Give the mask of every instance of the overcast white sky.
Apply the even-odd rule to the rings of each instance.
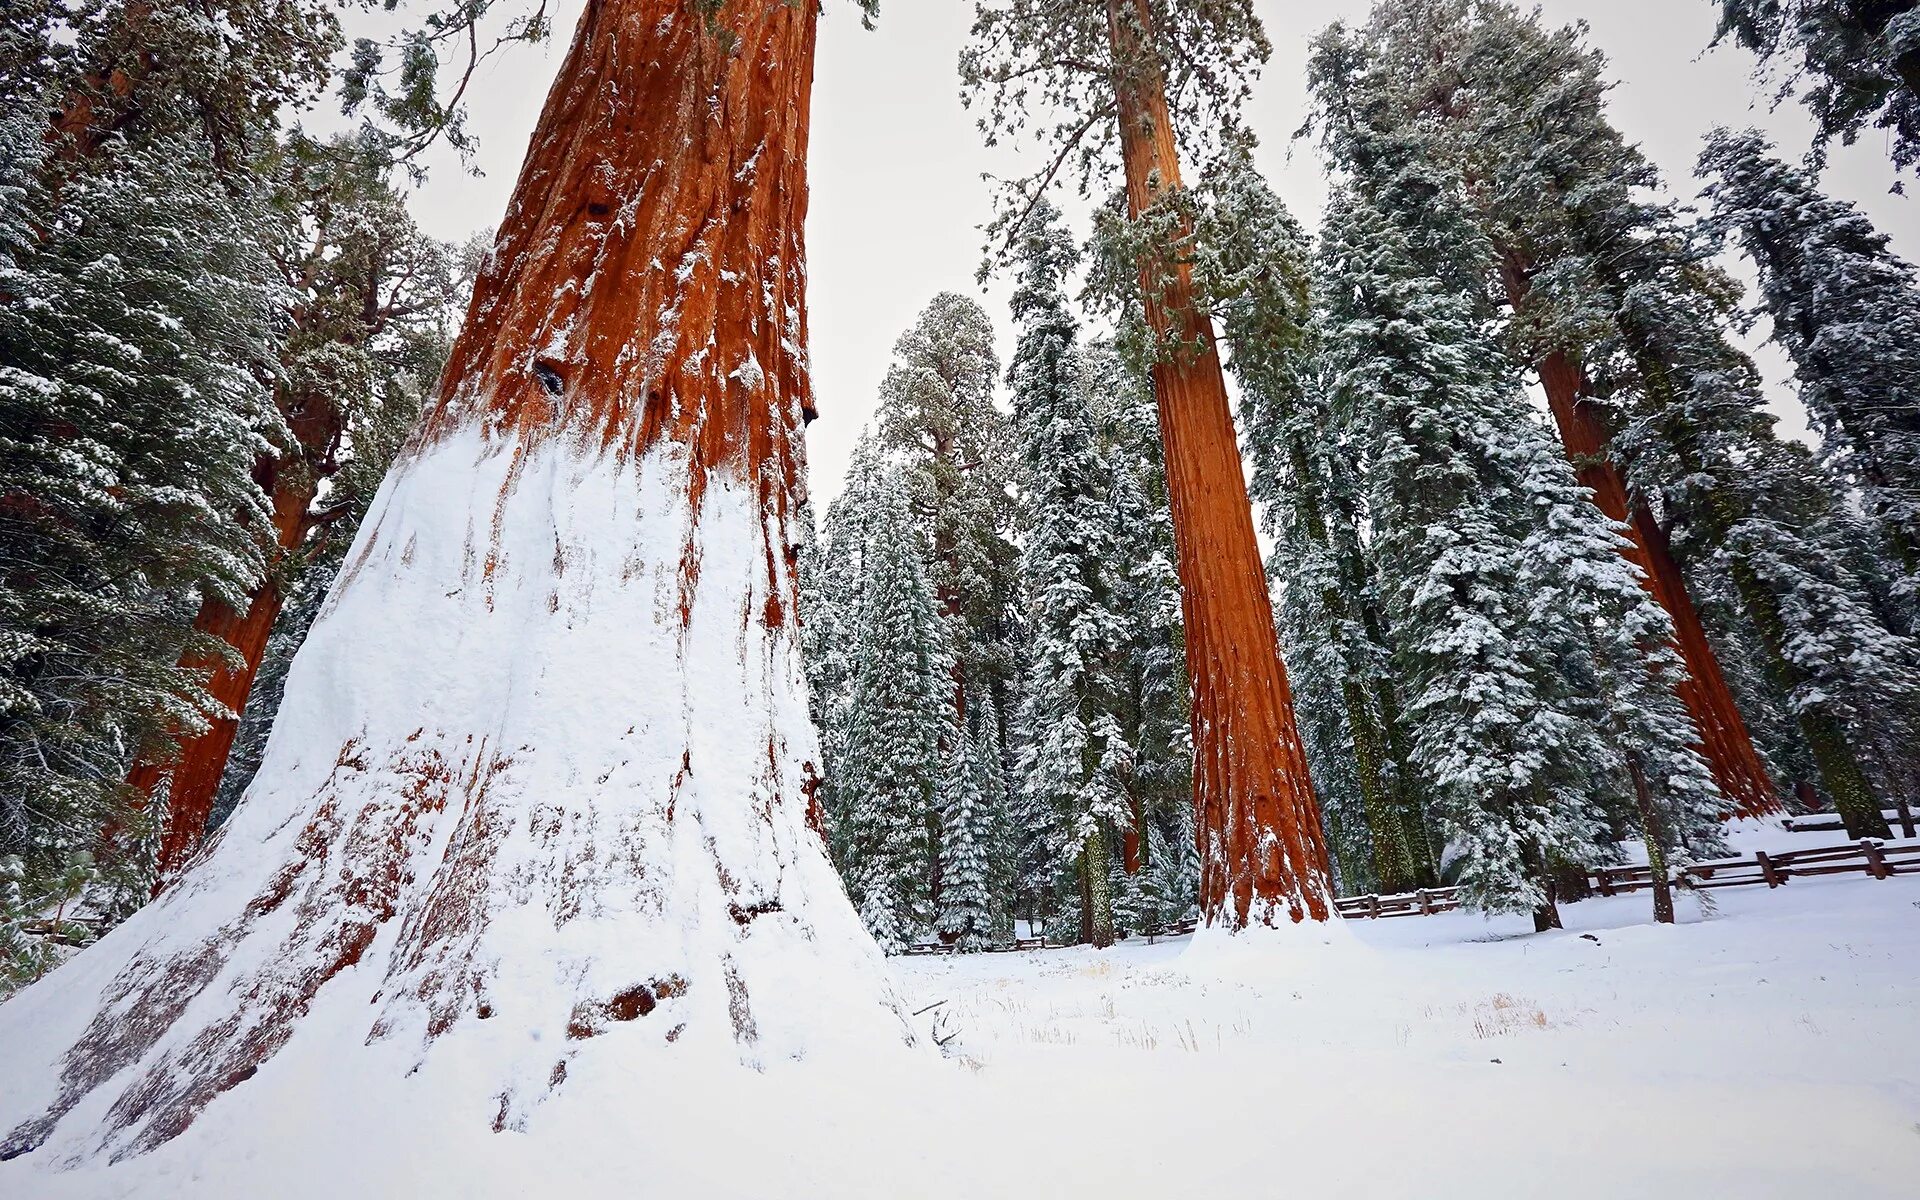
[[[980,174],[1011,163],[988,157],[959,98],[955,62],[972,18],[972,0],[885,0],[878,30],[862,30],[853,0],[824,0],[813,116],[809,242],[814,379],[821,418],[809,430],[815,500],[836,495],[851,445],[871,412],[894,340],[938,290],[973,291],[990,194]],[[1615,66],[1614,119],[1690,197],[1692,165],[1703,133],[1714,124],[1761,125],[1791,154],[1808,144],[1808,124],[1797,104],[1771,113],[1751,82],[1752,57],[1734,47],[1706,52],[1718,7],[1712,0],[1540,0],[1550,21],[1585,20]],[[449,163],[438,166],[415,204],[422,223],[438,237],[457,238],[498,222],[554,70],[570,38],[582,0],[558,0],[556,34],[550,45],[500,58],[483,68],[471,113],[483,177],[467,177]],[[1275,49],[1251,112],[1251,125],[1262,138],[1261,167],[1302,221],[1317,224],[1326,187],[1311,147],[1291,141],[1305,114],[1303,72],[1308,38],[1333,21],[1363,19],[1369,0],[1262,0],[1259,6]],[[1884,142],[1877,137],[1836,156],[1825,186],[1865,207],[1909,259],[1920,256],[1920,200],[1890,195]],[[1003,360],[1010,341],[1002,287],[980,297],[1001,327]],[[1766,353],[1761,364],[1778,383],[1786,374],[1777,354]]]

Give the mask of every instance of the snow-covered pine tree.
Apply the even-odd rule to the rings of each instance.
[[[1514,354],[1536,371],[1568,455],[1602,513],[1631,527],[1628,552],[1671,617],[1688,673],[1677,683],[1718,783],[1740,813],[1758,815],[1778,808],[1777,794],[1731,693],[1653,499],[1629,488],[1624,450],[1615,436],[1626,418],[1594,391],[1601,304],[1563,295],[1565,194],[1576,186],[1583,203],[1632,204],[1634,189],[1658,186],[1652,167],[1605,119],[1603,63],[1585,48],[1581,30],[1544,31],[1536,19],[1499,0],[1383,0],[1360,31],[1331,30],[1318,41],[1310,70],[1326,142],[1335,160],[1376,189],[1399,185],[1412,194],[1459,188],[1469,197],[1496,254],[1492,285],[1512,309],[1505,338]]]
[[[1687,861],[1725,848],[1719,826],[1726,805],[1707,765],[1692,746],[1693,730],[1673,684],[1686,668],[1674,644],[1672,622],[1623,553],[1626,528],[1603,517],[1543,429],[1516,413],[1508,453],[1535,522],[1522,548],[1522,572],[1540,641],[1556,637],[1564,642],[1563,661],[1583,676],[1591,663],[1592,712],[1606,736],[1600,747],[1630,783],[1633,806],[1616,824],[1638,827],[1652,869],[1655,918],[1664,924],[1676,919],[1670,880]]]
[[[993,401],[999,365],[994,353],[992,320],[975,300],[947,291],[935,297],[895,345],[893,361],[882,384],[877,430],[880,448],[905,468],[913,512],[929,536],[929,575],[952,629],[956,674],[956,709],[965,702],[960,689],[999,685],[1008,670],[999,632],[1016,552],[1008,538],[1013,520],[1008,495],[1010,448],[1004,417]]]
[[[927,573],[938,597],[951,651],[950,727],[941,744],[951,763],[963,761],[960,732],[967,723],[968,696],[1007,687],[1013,665],[1003,635],[1017,551],[1010,540],[1013,520],[1009,486],[1010,452],[1004,418],[992,401],[999,365],[994,353],[992,321],[976,301],[949,291],[936,296],[894,346],[893,362],[882,384],[876,432],[880,449],[904,469],[912,513],[926,535]],[[939,824],[943,808],[930,809],[928,892],[937,906],[942,886]]]
[[[1859,491],[1913,589],[1920,578],[1920,281],[1856,205],[1822,194],[1810,174],[1773,156],[1770,145],[1756,132],[1710,134],[1700,165],[1716,231],[1732,236],[1759,272],[1760,290],[1773,335],[1795,364],[1800,398],[1823,441],[1826,462]]]
[[[958,753],[947,754],[941,800],[940,845],[942,889],[933,928],[942,940],[962,952],[982,951],[993,944],[995,924],[991,886],[998,822],[987,791],[997,775],[989,726],[977,721],[958,730]],[[991,703],[990,695],[975,703]]]
[[[281,1082],[323,1072],[372,1108],[410,1118],[378,1127],[366,1154],[408,1154],[443,1121],[524,1130],[537,1110],[588,1102],[569,1082],[611,1058],[650,1067],[598,1076],[642,1106],[698,1078],[798,1057],[871,1056],[915,1038],[806,815],[807,764],[816,759],[798,650],[791,561],[806,409],[805,168],[816,9],[809,5],[603,0],[584,11],[435,399],[380,494],[290,675],[280,721],[249,793],[190,872],[101,944],[0,1008],[0,1046],[11,1084],[0,1096],[0,1154],[127,1158],[165,1143]]]
[[[270,230],[274,220],[246,187],[230,188],[209,165],[211,150],[193,133],[119,139],[81,160],[60,160],[34,117],[47,109],[32,100],[7,106],[0,162],[13,236],[0,255],[0,584],[0,853],[21,855],[29,884],[42,870],[57,871],[71,851],[95,852],[124,904],[145,898],[154,818],[122,784],[129,756],[175,730],[202,730],[223,708],[206,690],[204,672],[177,665],[183,652],[215,660],[227,653],[219,641],[186,627],[200,597],[236,602],[259,581],[264,564],[256,532],[267,524],[265,499],[250,473],[257,456],[285,434],[264,381],[274,359],[273,315],[284,297],[261,245],[235,230]]]
[[[1027,739],[1022,767],[1023,789],[1031,808],[1049,811],[1056,842],[1050,849],[1079,898],[1081,940],[1105,947],[1115,939],[1109,873],[1117,836],[1131,824],[1114,790],[1107,743],[1119,734],[1112,720],[1112,666],[1121,623],[1113,610],[1106,476],[1065,284],[1078,256],[1075,245],[1057,210],[1043,200],[1018,233],[1016,283],[1011,302],[1018,339],[1008,374],[1023,473],[1021,498],[1024,590],[1028,599],[1032,649],[1021,720]]]
[[[1786,80],[1779,88],[1776,103],[1797,91],[1815,119],[1818,135],[1817,156],[1835,139],[1850,145],[1870,126],[1886,130],[1892,156],[1897,166],[1910,167],[1920,160],[1920,5],[1913,0],[1717,0],[1722,16],[1716,41],[1730,38],[1760,56],[1764,68],[1784,59]]]
[[[1515,459],[1515,425],[1530,418],[1474,293],[1464,293],[1426,270],[1415,247],[1449,246],[1456,253],[1474,253],[1476,242],[1457,219],[1411,236],[1365,198],[1349,191],[1335,198],[1324,226],[1319,268],[1327,304],[1323,324],[1335,408],[1363,451],[1382,598],[1397,634],[1397,666],[1406,683],[1412,761],[1430,788],[1443,830],[1465,855],[1460,882],[1470,903],[1482,909],[1532,911],[1538,929],[1558,927],[1552,880],[1557,869],[1597,862],[1603,828],[1594,785],[1597,742],[1544,615],[1531,601],[1538,585],[1527,540],[1537,531]],[[1435,220],[1443,206],[1418,208]]]
[[[1081,352],[1083,386],[1094,411],[1099,452],[1107,472],[1107,510],[1113,556],[1106,568],[1114,615],[1121,622],[1113,657],[1111,711],[1128,754],[1118,779],[1130,817],[1115,864],[1123,884],[1115,893],[1117,917],[1122,895],[1135,918],[1164,907],[1143,906],[1142,889],[1168,884],[1170,877],[1159,870],[1155,848],[1191,835],[1193,765],[1188,680],[1176,556],[1151,384],[1136,354],[1104,342],[1094,342]],[[1183,898],[1170,893],[1164,899],[1182,901],[1181,920],[1197,896],[1191,876]],[[1194,860],[1190,844],[1174,852],[1179,862],[1190,868]]]
[[[1402,892],[1434,882],[1419,803],[1405,759],[1396,686],[1387,667],[1385,630],[1375,611],[1375,589],[1354,522],[1359,506],[1354,475],[1310,359],[1310,298],[1304,233],[1244,153],[1225,155],[1218,170],[1203,181],[1204,208],[1196,231],[1196,280],[1231,350],[1230,367],[1241,387],[1240,419],[1253,469],[1252,488],[1275,544],[1271,568],[1286,587],[1283,615],[1300,641],[1287,640],[1289,662],[1313,731],[1308,745],[1321,751],[1315,775],[1339,785],[1351,778],[1359,803],[1341,814],[1364,826],[1369,883],[1383,892]],[[1348,757],[1351,770],[1327,761],[1334,753]],[[1301,664],[1310,664],[1311,680],[1301,679]]]
[[[1882,718],[1898,715],[1914,648],[1886,627],[1847,560],[1854,520],[1826,495],[1802,453],[1775,437],[1757,370],[1731,340],[1740,288],[1709,262],[1716,249],[1671,207],[1645,197],[1658,175],[1604,119],[1605,59],[1586,48],[1579,29],[1550,33],[1508,4],[1488,4],[1474,78],[1480,88],[1503,96],[1487,110],[1507,115],[1491,122],[1473,139],[1499,175],[1499,193],[1519,201],[1501,220],[1532,252],[1530,291],[1540,328],[1570,330],[1581,341],[1592,393],[1615,414],[1612,444],[1627,468],[1627,484],[1659,512],[1648,546],[1663,538],[1689,573],[1726,571],[1776,687],[1788,700],[1825,790],[1859,836],[1884,829],[1866,747],[1889,738]],[[1543,156],[1539,142],[1548,131],[1561,152]]]
[[[962,55],[961,72],[971,102],[984,103],[980,127],[990,145],[1005,136],[1040,142],[1049,164],[1008,186],[994,231],[1015,242],[1047,190],[1063,172],[1077,174],[1083,195],[1123,175],[1134,287],[1128,288],[1153,336],[1152,366],[1177,548],[1193,703],[1196,823],[1202,869],[1202,908],[1209,923],[1231,930],[1330,917],[1326,852],[1282,662],[1221,366],[1210,323],[1193,290],[1190,267],[1176,249],[1190,234],[1190,203],[1181,182],[1180,149],[1201,165],[1244,134],[1238,113],[1269,46],[1249,0],[1046,0],[991,0],[978,6],[973,42]]]
[[[1774,686],[1787,697],[1826,792],[1858,837],[1885,833],[1868,747],[1886,738],[1885,719],[1905,720],[1905,700],[1915,688],[1915,645],[1889,628],[1848,558],[1857,538],[1852,517],[1837,505],[1808,454],[1775,438],[1756,369],[1728,340],[1732,289],[1700,285],[1715,274],[1705,260],[1711,250],[1655,213],[1636,231],[1618,229],[1604,214],[1582,229],[1593,279],[1616,307],[1602,392],[1632,399],[1631,419],[1621,433],[1637,487],[1659,496],[1681,561],[1726,570],[1765,655]]]
[[[805,558],[799,575],[803,655],[809,686],[810,710],[822,744],[821,776],[814,796],[823,814],[842,811],[837,795],[842,768],[856,659],[854,634],[863,601],[873,521],[887,473],[870,430],[864,428],[853,449],[841,492],[828,507],[811,561]],[[837,840],[839,824],[830,820],[826,823],[836,863],[844,863],[845,847]]]
[[[949,631],[925,566],[925,538],[909,508],[907,477],[897,466],[882,472],[872,498],[859,609],[844,631],[851,645],[851,675],[844,736],[828,818],[841,854],[839,865],[868,930],[884,949],[894,953],[925,936],[936,918],[927,862],[942,850],[933,816],[952,796],[955,754],[965,748],[954,744]]]
[[[1012,810],[1002,722],[992,690],[982,692],[968,705],[971,728],[968,740],[973,787],[981,807],[981,832],[975,836],[985,855],[985,885],[988,923],[986,929],[989,942],[1005,944],[1013,939],[1018,896],[1017,884],[1019,841]]]

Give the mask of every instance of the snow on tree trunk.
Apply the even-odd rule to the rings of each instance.
[[[1594,504],[1610,519],[1627,525],[1633,548],[1624,553],[1642,572],[1642,582],[1673,620],[1676,646],[1686,666],[1688,676],[1675,687],[1699,735],[1699,747],[1722,793],[1733,804],[1733,815],[1758,817],[1781,812],[1783,808],[1731,693],[1664,530],[1645,500],[1631,500],[1620,468],[1609,456],[1611,436],[1605,417],[1584,399],[1585,382],[1579,363],[1562,351],[1546,354],[1536,366],[1556,427],[1580,483],[1592,491]],[[1526,273],[1510,264],[1502,273],[1511,302],[1517,309],[1527,293]]]
[[[499,1130],[525,1128],[541,1104],[565,1105],[568,1077],[630,1075],[653,1102],[677,1093],[672,1076],[913,1040],[883,970],[805,817],[814,747],[798,653],[791,560],[808,386],[803,257],[807,125],[816,14],[813,5],[729,3],[712,24],[683,0],[598,0],[588,6],[546,108],[436,401],[379,493],[290,677],[281,715],[254,785],[192,871],[100,943],[0,1010],[0,1157],[37,1151],[53,1164],[139,1154],[247,1104],[245,1082],[272,1059],[353,1082],[354,1094],[402,1109],[393,1088]]]
[[[193,624],[194,631],[220,639],[240,658],[238,667],[218,659],[187,659],[182,665],[210,670],[208,693],[231,713],[211,715],[207,732],[180,740],[177,760],[169,765],[142,760],[129,772],[127,784],[143,796],[153,797],[164,779],[166,804],[156,862],[155,894],[169,885],[204,841],[213,807],[253,684],[262,664],[270,634],[286,598],[272,563],[250,597],[246,609],[240,612],[216,596],[206,596]],[[277,555],[281,558],[301,545],[311,527],[308,509],[314,494],[308,472],[275,471],[270,488]]]
[[[1153,369],[1181,582],[1187,656],[1192,684],[1196,836],[1201,861],[1200,902],[1208,923],[1233,928],[1330,917],[1330,874],[1324,838],[1294,717],[1218,352],[1205,314],[1197,309],[1189,266],[1147,263],[1141,273],[1147,323],[1162,340],[1174,337],[1198,350],[1159,356]],[[1129,208],[1135,219],[1180,187],[1179,166],[1163,78],[1140,48],[1149,20],[1146,0],[1107,0],[1108,25],[1116,63],[1115,87]]]

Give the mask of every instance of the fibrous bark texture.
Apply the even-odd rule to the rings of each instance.
[[[1330,875],[1324,839],[1283,666],[1224,379],[1209,320],[1198,308],[1186,264],[1147,262],[1142,267],[1142,293],[1148,325],[1162,341],[1178,340],[1183,349],[1156,358],[1153,373],[1181,583],[1187,659],[1191,676],[1197,842],[1201,861],[1200,904],[1209,924],[1233,928],[1330,917]],[[1136,219],[1182,185],[1163,77],[1140,46],[1138,31],[1150,28],[1144,0],[1107,0],[1116,63],[1115,88],[1130,211]]]
[[[295,663],[261,771],[233,816],[181,880],[106,939],[0,1010],[0,1155],[41,1154],[54,1163],[141,1154],[201,1123],[241,1118],[251,1089],[350,1079],[346,1093],[400,1120],[480,1120],[498,1132],[526,1128],[542,1105],[565,1106],[573,1079],[632,1089],[635,1114],[679,1093],[675,1072],[712,1072],[911,1041],[883,970],[806,819],[814,750],[794,625],[791,518],[799,499],[806,375],[803,241],[807,123],[816,12],[811,4],[729,3],[712,24],[687,0],[592,0],[553,90],[437,399],[375,500],[332,593]]]
[[[1580,482],[1592,491],[1595,505],[1610,519],[1628,525],[1632,547],[1622,552],[1641,570],[1643,584],[1673,619],[1676,645],[1687,667],[1687,677],[1674,688],[1688,710],[1699,738],[1699,748],[1735,816],[1762,816],[1783,810],[1738,709],[1671,549],[1666,531],[1645,501],[1631,500],[1618,466],[1609,457],[1610,434],[1605,418],[1584,400],[1581,370],[1563,354],[1554,353],[1544,358],[1538,370],[1562,440]]]

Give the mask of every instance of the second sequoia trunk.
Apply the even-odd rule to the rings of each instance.
[[[1642,582],[1673,620],[1676,646],[1687,668],[1687,677],[1674,688],[1687,710],[1699,739],[1698,748],[1735,815],[1758,817],[1780,812],[1783,808],[1730,690],[1670,546],[1667,533],[1645,501],[1631,498],[1619,465],[1611,457],[1612,432],[1604,414],[1587,398],[1585,376],[1578,360],[1562,350],[1543,355],[1535,366],[1563,445],[1580,483],[1593,493],[1593,502],[1607,518],[1627,526],[1632,546],[1622,552],[1642,572]],[[1509,302],[1518,311],[1528,298],[1530,265],[1523,255],[1507,253],[1500,273]]]
[[[1201,868],[1200,901],[1208,923],[1232,929],[1330,917],[1330,879],[1323,833],[1294,716],[1220,361],[1207,317],[1198,309],[1187,265],[1143,262],[1141,284],[1147,322],[1160,340],[1178,339],[1181,349],[1158,356],[1153,369],[1178,561],[1192,697],[1196,831]],[[1180,188],[1180,173],[1162,71],[1154,55],[1147,5],[1141,0],[1106,0],[1118,117],[1130,213],[1137,219]]]

